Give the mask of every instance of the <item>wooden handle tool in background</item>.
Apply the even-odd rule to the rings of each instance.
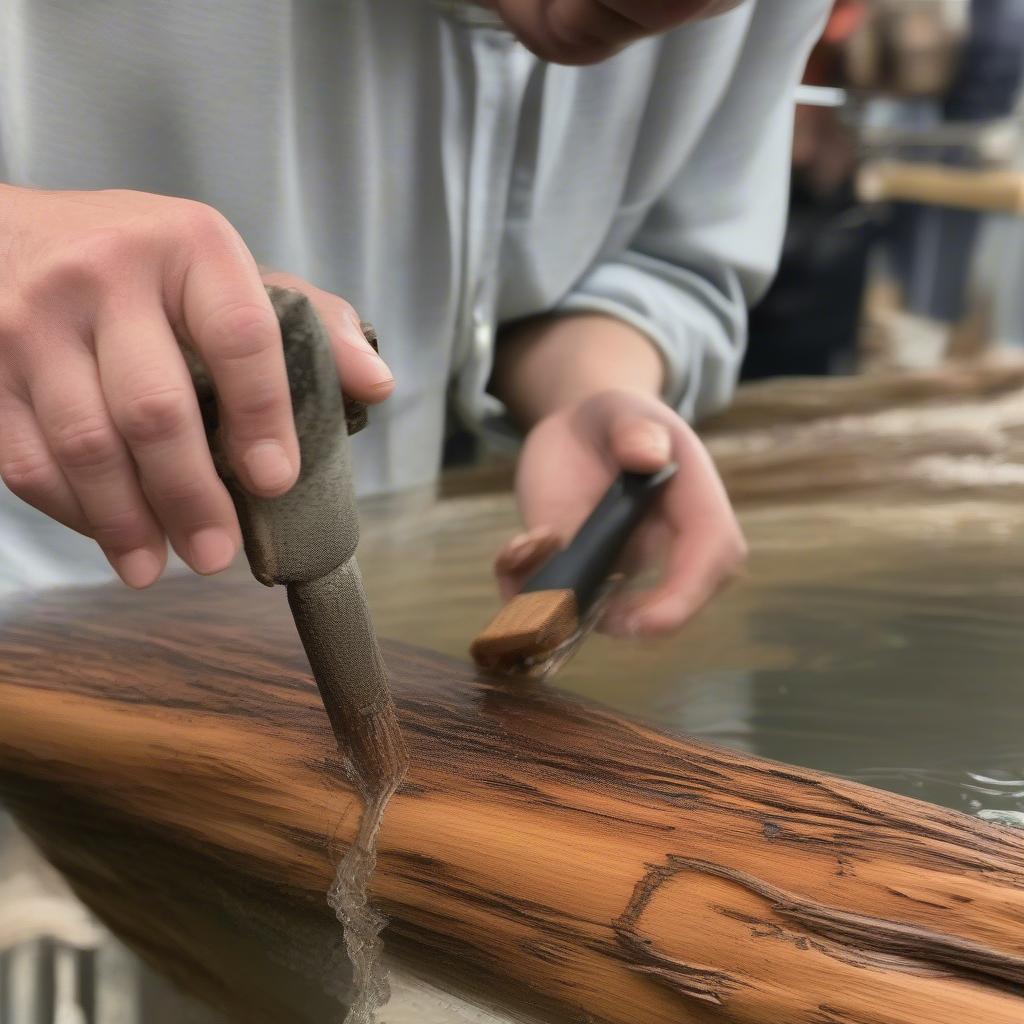
[[[902,201],[988,212],[1024,215],[1024,172],[1006,169],[971,169],[932,164],[892,161],[867,162],[858,172],[857,191],[860,200],[867,202]]]

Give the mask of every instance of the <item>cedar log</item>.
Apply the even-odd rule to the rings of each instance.
[[[487,677],[460,662],[393,644],[383,646],[411,756],[409,776],[387,810],[373,894],[392,921],[385,937],[393,954],[461,990],[474,989],[542,1020],[605,1024],[1017,1024],[1024,1019],[1024,835],[970,817],[817,773],[695,743],[539,685]],[[157,967],[250,1023],[306,1020],[261,958],[286,970],[306,1001],[335,970],[339,928],[323,901],[337,858],[356,827],[359,810],[281,595],[246,583],[212,583],[192,578],[167,581],[143,596],[118,587],[23,598],[7,609],[0,632],[0,794],[87,903]]]

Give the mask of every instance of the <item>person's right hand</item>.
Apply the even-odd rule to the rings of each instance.
[[[157,580],[166,563],[166,539],[193,570],[207,575],[227,567],[238,550],[241,535],[232,503],[214,468],[192,383],[178,343],[195,349],[215,382],[231,465],[254,495],[275,496],[289,489],[298,475],[299,459],[279,327],[256,264],[239,235],[221,214],[197,202],[127,191],[51,192],[1,186],[0,199],[0,476],[14,494],[48,515],[95,540],[125,583],[142,588]],[[389,369],[364,340],[356,313],[344,300],[282,275],[266,275],[268,280],[302,288],[315,304],[331,336],[347,394],[365,402],[381,401],[394,387]]]

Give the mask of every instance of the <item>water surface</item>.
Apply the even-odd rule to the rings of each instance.
[[[1024,514],[1005,502],[931,500],[810,504],[746,509],[742,516],[753,553],[746,574],[679,635],[664,641],[620,641],[594,635],[552,683],[718,744],[821,770],[972,813],[985,809],[1024,812]],[[374,530],[372,510],[360,555],[380,633],[462,656],[470,638],[497,606],[487,566],[495,549],[516,525],[512,502],[506,495],[466,498],[403,515],[387,508],[388,535]]]

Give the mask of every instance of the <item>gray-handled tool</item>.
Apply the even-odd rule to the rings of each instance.
[[[396,718],[385,669],[368,610],[355,555],[359,535],[358,518],[351,475],[348,435],[365,424],[365,409],[353,402],[346,408],[329,339],[309,299],[297,291],[269,286],[267,290],[279,319],[301,458],[301,470],[296,484],[284,495],[270,499],[251,496],[234,476],[221,443],[215,395],[211,380],[197,357],[187,354],[216,466],[233,499],[241,525],[245,549],[253,575],[264,585],[285,584],[291,611],[341,751],[348,756],[365,796],[395,782],[405,770],[407,755]]]

